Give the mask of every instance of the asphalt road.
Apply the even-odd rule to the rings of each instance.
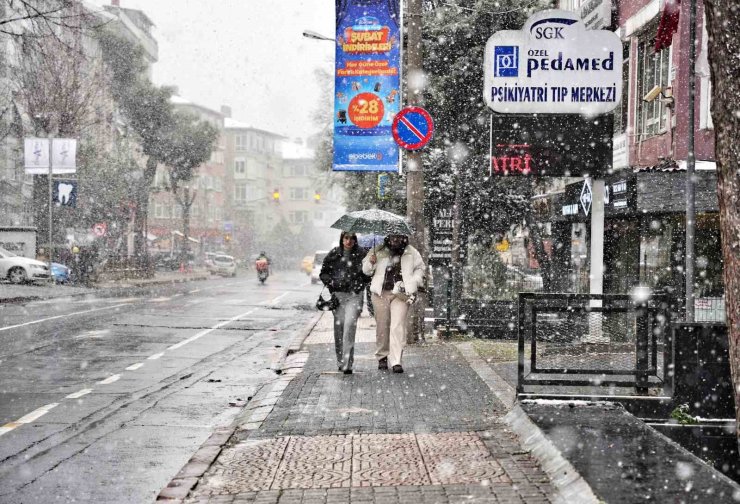
[[[316,313],[312,306],[320,289],[299,272],[282,272],[271,276],[263,287],[252,274],[143,289],[130,289],[116,296],[94,296],[61,298],[0,307],[0,502],[105,502],[112,503],[151,502],[216,428],[228,425],[257,391],[278,377],[269,367],[278,354]]]

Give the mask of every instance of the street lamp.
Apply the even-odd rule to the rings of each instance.
[[[317,40],[323,40],[328,41],[335,42],[335,38],[325,36],[318,33],[312,30],[304,30],[302,34],[304,37]]]

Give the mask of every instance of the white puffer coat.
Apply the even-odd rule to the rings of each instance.
[[[419,252],[411,245],[407,245],[401,257],[401,274],[406,294],[412,294],[416,293],[418,289],[424,285],[425,266],[422,258]],[[390,257],[390,249],[382,243],[371,249],[362,261],[362,270],[365,275],[372,275],[370,290],[373,294],[381,295],[386,269],[389,263]],[[378,258],[374,265],[370,262],[370,258],[374,252]]]

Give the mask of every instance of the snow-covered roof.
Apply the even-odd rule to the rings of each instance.
[[[177,95],[172,95],[170,99],[170,100],[173,104],[180,105],[192,105],[193,103]]]
[[[257,131],[274,137],[281,138],[286,138],[285,136],[278,133],[273,132],[239,121],[232,118],[224,118],[224,129],[247,129]]]
[[[283,158],[288,160],[307,159],[313,159],[315,156],[315,151],[312,149],[293,141],[285,141],[282,148]]]

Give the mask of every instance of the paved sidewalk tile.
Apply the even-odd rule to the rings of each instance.
[[[405,374],[396,374],[378,370],[371,345],[358,338],[354,375],[336,374],[333,347],[315,338],[307,348],[310,353],[303,370],[290,381],[263,422],[238,431],[185,502],[192,503],[400,503],[548,503],[554,494],[548,478],[501,420],[508,411],[452,345],[438,344],[408,346],[404,355]],[[317,326],[312,336],[328,329]]]

